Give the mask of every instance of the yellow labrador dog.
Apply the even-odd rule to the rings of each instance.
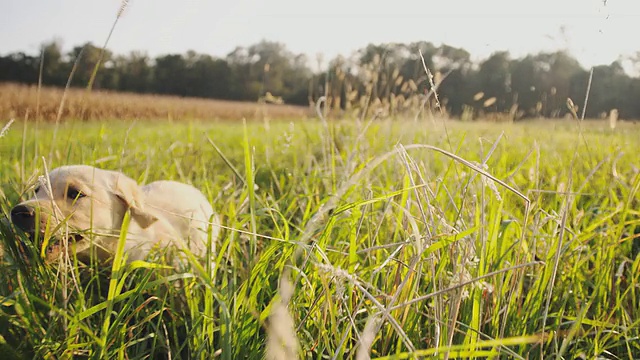
[[[63,248],[63,244],[68,243],[70,248],[74,250],[79,259],[87,261],[93,252],[101,262],[109,262],[116,252],[125,213],[130,210],[131,220],[126,232],[125,253],[127,262],[145,259],[152,250],[174,249],[178,251],[187,249],[199,257],[205,255],[210,234],[213,254],[219,230],[219,221],[211,205],[200,191],[189,185],[173,181],[157,181],[140,187],[136,181],[119,172],[104,170],[84,165],[73,165],[53,169],[47,179],[41,180],[33,198],[17,205],[11,211],[11,221],[17,227],[28,233],[44,235],[45,229],[54,230],[52,246],[48,250],[47,260],[53,260]]]

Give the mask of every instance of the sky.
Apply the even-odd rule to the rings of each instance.
[[[325,60],[340,54],[347,56],[370,43],[429,41],[437,45],[444,43],[470,51],[473,60],[480,61],[496,51],[508,50],[514,58],[543,51],[568,50],[585,67],[610,63],[620,58],[637,54],[640,50],[640,0],[326,0],[316,1],[294,0],[227,0],[130,0],[107,47],[119,55],[134,50],[144,51],[153,56],[170,53],[183,53],[188,50],[223,57],[238,46],[249,46],[263,39],[282,42],[293,52],[307,54],[314,60],[319,52],[323,54]],[[62,40],[65,50],[89,41],[102,46],[123,2],[119,0],[0,0],[0,54],[21,51],[37,55],[41,42],[56,39]]]

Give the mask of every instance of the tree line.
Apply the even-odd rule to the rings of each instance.
[[[188,51],[184,54],[169,54],[152,58],[142,51],[119,55],[87,43],[64,52],[60,43],[55,41],[44,43],[40,54],[12,53],[0,57],[0,81],[53,86],[70,86],[120,91],[248,101],[265,100],[301,105],[313,105],[322,97],[324,106],[339,112],[368,110],[395,115],[407,109],[426,106],[465,119],[492,116],[516,119],[538,117],[556,118],[579,113],[589,87],[586,117],[601,117],[616,108],[621,118],[640,119],[640,78],[629,76],[618,61],[589,69],[582,68],[577,60],[564,51],[534,54],[514,59],[505,51],[495,53],[478,63],[471,60],[471,54],[464,49],[424,42],[405,44],[370,44],[347,57],[341,56],[331,59],[321,72],[312,72],[307,55],[291,53],[282,43],[263,41],[247,47],[238,47],[223,58]],[[438,98],[427,96],[436,87]]]

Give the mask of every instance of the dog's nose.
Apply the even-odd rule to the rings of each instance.
[[[35,209],[25,205],[16,205],[11,211],[11,217],[12,223],[22,230],[28,232],[35,230],[35,222],[36,216]]]

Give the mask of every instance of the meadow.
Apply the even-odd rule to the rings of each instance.
[[[151,263],[105,270],[94,265],[44,264],[39,246],[24,239],[26,249],[21,249],[11,228],[3,225],[4,253],[0,273],[0,356],[4,358],[235,359],[315,359],[502,358],[640,358],[640,166],[638,125],[621,122],[614,131],[604,122],[571,120],[512,123],[461,122],[428,117],[396,120],[288,121],[176,121],[160,115],[158,120],[63,121],[58,124],[17,119],[0,140],[0,207],[5,217],[11,207],[32,193],[35,179],[46,168],[77,162],[122,171],[142,183],[164,178],[187,182],[203,190],[223,219],[223,230],[217,244],[218,252],[184,272],[159,275]]]

